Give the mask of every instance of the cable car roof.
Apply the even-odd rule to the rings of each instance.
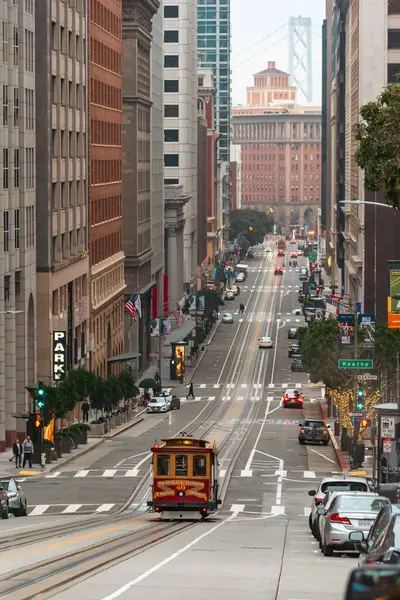
[[[209,442],[206,440],[197,438],[187,437],[177,437],[173,438],[164,438],[160,441],[165,442],[165,446],[175,446],[175,447],[179,446],[207,448],[209,446]]]

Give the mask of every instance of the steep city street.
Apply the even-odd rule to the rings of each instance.
[[[272,252],[259,251],[249,263],[249,273],[238,297],[224,309],[235,312],[233,325],[221,323],[194,376],[195,400],[186,400],[187,387],[180,386],[173,391],[181,397],[181,409],[164,415],[148,415],[135,427],[57,471],[24,481],[29,507],[28,521],[11,519],[0,536],[9,536],[32,523],[34,533],[42,528],[61,528],[57,543],[51,541],[34,544],[32,553],[28,549],[3,551],[0,567],[2,573],[20,569],[33,562],[79,550],[96,541],[112,540],[120,532],[146,532],[151,546],[82,582],[53,596],[59,600],[70,598],[93,600],[122,597],[140,597],[145,593],[151,598],[169,598],[188,591],[195,600],[210,590],[218,599],[250,597],[283,600],[340,600],[347,574],[355,561],[349,557],[323,558],[307,526],[311,500],[307,494],[324,475],[340,472],[332,446],[309,445],[300,446],[297,437],[300,423],[306,416],[319,418],[322,386],[309,384],[306,373],[292,373],[289,368],[287,329],[302,324],[304,318],[291,313],[297,308],[298,269],[289,267],[288,260],[276,257],[275,246],[271,243]],[[183,431],[204,437],[220,447],[219,461],[223,506],[216,516],[187,529],[183,522],[168,540],[163,542],[163,524],[158,535],[151,527],[157,517],[146,514],[149,488],[150,449],[155,440],[178,434]],[[298,389],[305,396],[304,409],[282,408],[282,393],[291,388]],[[258,349],[258,339],[268,334],[273,340],[273,349]],[[274,275],[274,267],[285,264],[284,275]],[[71,537],[63,528],[69,525],[78,529]],[[245,315],[237,314],[240,301],[246,305]],[[124,506],[128,508],[121,515],[111,515]]]

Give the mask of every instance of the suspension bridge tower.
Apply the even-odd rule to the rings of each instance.
[[[313,93],[312,70],[312,25],[311,18],[298,16],[289,18],[289,72],[292,78],[292,84],[297,86],[298,90],[302,93],[307,102],[311,102]]]

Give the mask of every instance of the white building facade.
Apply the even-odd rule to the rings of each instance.
[[[196,277],[197,261],[197,102],[197,0],[164,0],[164,18],[164,182],[165,186],[174,185],[182,186],[184,195],[191,198],[185,205],[184,246],[184,281],[186,289],[182,290],[182,294],[195,291],[197,281]],[[178,303],[180,298],[175,299]]]

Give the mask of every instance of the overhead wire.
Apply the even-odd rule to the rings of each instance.
[[[232,61],[233,60],[239,56],[240,56],[270,38],[288,25],[285,22],[283,25],[274,31],[245,49],[241,51],[237,54],[232,57]]]
[[[285,35],[274,43],[267,47],[263,49],[263,52],[272,48],[286,39],[287,39],[287,35]],[[241,62],[235,65],[232,65],[232,69],[235,69],[240,66],[253,59],[256,55],[254,54]]]

